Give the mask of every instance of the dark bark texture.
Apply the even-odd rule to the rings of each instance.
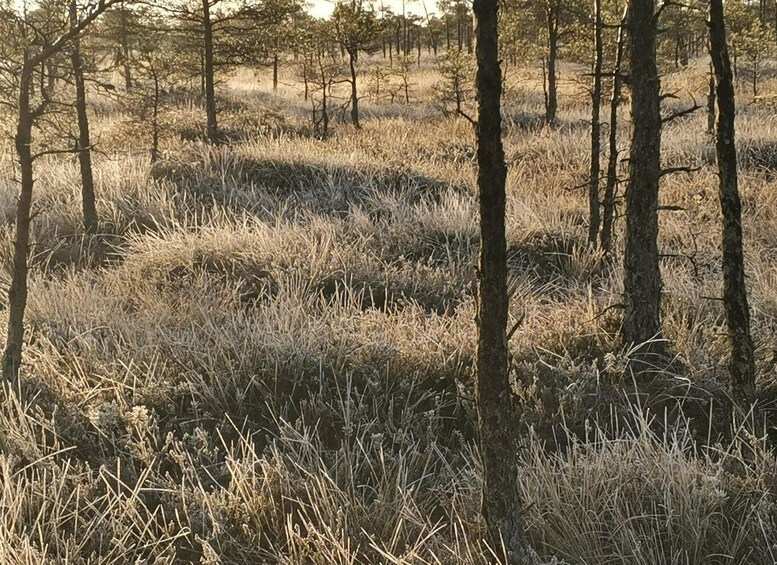
[[[27,302],[28,252],[30,232],[30,215],[34,183],[33,158],[31,146],[34,117],[30,99],[34,66],[29,64],[29,60],[26,56],[20,76],[18,118],[15,142],[20,171],[20,192],[17,205],[15,238],[13,248],[12,279],[8,294],[8,334],[2,362],[3,368],[3,378],[7,380],[16,380],[21,366],[24,331],[24,316]]]
[[[501,93],[502,83],[498,47],[497,0],[474,0],[477,69],[476,80],[478,105],[477,150],[481,247],[479,259],[477,373],[477,405],[480,441],[484,473],[482,512],[487,524],[489,541],[497,552],[504,543],[510,563],[527,564],[530,551],[525,536],[518,485],[518,466],[516,438],[514,434],[517,408],[513,401],[508,375],[508,349],[506,331],[508,316],[506,235],[505,231],[506,179],[507,172],[502,141],[501,114]]]
[[[356,128],[360,128],[357,84],[356,59],[356,53],[349,51],[349,67],[351,79],[350,78],[351,94],[351,119],[353,124]]]
[[[278,89],[279,77],[279,56],[276,51],[273,55],[273,62],[272,75],[273,89],[274,93]]]
[[[559,6],[557,0],[551,0],[546,10],[548,41],[547,80],[545,108],[546,111],[545,120],[548,125],[553,125],[556,123],[557,111],[557,80],[556,72],[558,53],[559,19]]]
[[[152,69],[151,76],[154,87],[152,105],[152,117],[151,121],[152,131],[151,163],[154,164],[158,161],[160,156],[159,143],[161,132],[161,126],[159,118],[159,114],[161,99],[161,91],[159,77],[157,71]]]
[[[716,87],[714,66],[710,62],[710,72],[709,74],[707,102],[707,133],[714,134],[715,130],[716,112]]]
[[[595,246],[598,238],[600,226],[600,200],[599,193],[600,175],[601,129],[600,116],[602,92],[602,68],[603,56],[601,11],[600,0],[594,0],[594,50],[593,73],[591,95],[592,110],[591,131],[590,173],[589,182],[589,222],[588,241],[590,245]]]
[[[76,92],[76,101],[75,106],[77,117],[79,133],[76,147],[79,161],[82,185],[82,204],[84,227],[86,233],[93,234],[98,232],[98,218],[95,200],[95,191],[91,155],[91,142],[87,106],[85,81],[82,60],[80,52],[80,40],[76,37],[73,41],[71,56],[74,83]],[[70,4],[71,27],[77,27],[77,6],[75,0]]]
[[[210,143],[218,143],[217,107],[215,96],[214,62],[213,41],[213,27],[210,12],[210,0],[202,0],[203,12],[203,72],[206,108],[207,130],[207,138]]]
[[[623,338],[626,343],[641,344],[660,336],[661,280],[658,249],[658,197],[661,172],[660,151],[662,121],[660,111],[660,83],[656,62],[656,39],[655,0],[629,0],[628,10],[629,52],[630,66],[629,73],[632,97],[631,110],[633,129],[629,163],[629,176],[626,191],[626,224],[624,262],[624,288],[625,308],[623,324]],[[644,349],[654,351],[660,348],[657,342]]]
[[[723,296],[731,351],[729,365],[732,395],[739,405],[747,409],[755,397],[754,347],[750,331],[750,319],[747,295],[744,262],[741,203],[738,186],[737,159],[735,144],[735,102],[733,81],[726,39],[722,0],[710,0],[710,52],[715,72],[717,105],[716,150],[719,175],[719,195],[723,219],[722,242]]]
[[[626,24],[627,13],[625,12],[618,30],[610,102],[610,115],[608,139],[608,160],[602,210],[602,227],[600,237],[601,248],[607,254],[611,253],[615,215],[616,194],[618,182],[618,165],[619,153],[617,145],[618,110],[621,100],[622,78],[621,74],[624,46],[624,32]]]

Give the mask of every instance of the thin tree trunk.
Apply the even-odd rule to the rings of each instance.
[[[421,64],[422,49],[421,38],[421,29],[419,25],[416,29],[416,40],[417,62],[418,68],[420,68]]]
[[[322,130],[324,138],[328,135],[329,121],[328,98],[328,83],[324,79],[323,85],[322,104],[321,108],[322,112],[322,124],[323,128]]]
[[[622,76],[621,75],[627,13],[625,11],[618,30],[610,103],[610,116],[608,142],[608,155],[607,176],[604,193],[602,215],[602,230],[600,236],[601,248],[608,255],[611,251],[615,213],[616,191],[618,183],[618,163],[619,153],[617,145],[618,110],[620,104]]]
[[[758,90],[757,86],[759,69],[758,60],[754,58],[753,64],[753,68],[752,87],[753,97],[756,98],[758,94]]]
[[[679,35],[678,39],[679,61],[680,66],[684,68],[688,66],[689,62],[689,55],[688,42],[687,38],[684,33]]]
[[[7,339],[3,357],[3,378],[7,380],[16,380],[21,366],[24,334],[24,318],[27,301],[28,251],[29,245],[32,197],[34,184],[32,145],[33,112],[30,103],[30,92],[34,74],[26,52],[25,61],[20,74],[18,121],[15,143],[20,170],[20,181],[21,187],[17,206],[15,238],[13,248],[12,278],[8,294],[8,324]]]
[[[679,69],[680,64],[679,61],[679,38],[677,38],[675,42],[674,57],[674,65],[675,69]]]
[[[402,25],[403,43],[403,47],[402,54],[406,55],[409,53],[409,49],[407,19],[406,11],[405,0],[402,0]]]
[[[47,92],[52,93],[56,87],[57,79],[57,73],[56,64],[52,61],[47,61],[45,65],[46,69],[47,87]]]
[[[201,94],[204,99],[207,91],[206,86],[206,78],[205,61],[204,48],[200,52],[200,84]]]
[[[735,144],[735,99],[731,68],[727,47],[722,0],[710,0],[710,50],[716,77],[716,88],[718,112],[716,136],[716,148],[719,177],[719,195],[723,219],[722,243],[723,295],[731,352],[729,364],[732,396],[746,411],[755,399],[754,347],[750,332],[750,319],[747,295],[744,262],[741,203],[738,186],[736,149]]]
[[[467,50],[468,54],[473,54],[473,29],[472,31],[473,24],[471,18],[467,18],[466,27],[465,25],[466,33],[466,38]]]
[[[273,91],[277,92],[278,85],[279,81],[279,39],[277,36],[274,41],[273,62]]]
[[[502,81],[498,49],[497,0],[475,0],[477,73],[476,82],[478,97],[477,156],[481,246],[480,257],[477,324],[478,330],[477,363],[477,407],[484,474],[482,512],[486,521],[489,541],[494,549],[506,547],[510,563],[525,564],[530,554],[524,531],[524,524],[521,514],[521,499],[517,481],[518,468],[516,437],[513,432],[518,409],[513,400],[508,375],[508,350],[506,334],[508,315],[505,216],[506,197],[505,188],[507,173],[502,142],[501,119],[501,95]]]
[[[207,138],[210,143],[218,143],[217,109],[215,95],[214,72],[213,33],[212,23],[210,15],[210,0],[202,0],[203,12],[203,24],[204,40],[203,44],[204,52],[204,75],[207,125]]]
[[[126,91],[128,92],[133,88],[133,83],[130,62],[130,51],[128,38],[127,17],[125,3],[122,1],[120,5],[120,23],[121,27],[120,32],[120,39],[122,54],[122,64]]]
[[[323,52],[319,51],[318,58],[318,75],[320,78],[321,93],[322,98],[321,107],[321,122],[322,126],[320,131],[321,137],[326,137],[328,134],[329,121],[328,104],[328,87],[329,83],[326,76],[323,62],[324,56]]]
[[[711,134],[715,133],[716,106],[715,81],[715,74],[712,62],[710,63],[709,82],[707,101],[707,133]]]
[[[307,56],[304,56],[303,61],[303,73],[304,95],[304,101],[307,102],[309,98],[309,86],[308,71]]]
[[[625,308],[623,326],[623,336],[626,343],[641,344],[660,336],[661,279],[658,249],[658,196],[661,171],[660,156],[661,129],[660,98],[660,83],[656,62],[656,43],[655,0],[629,0],[630,64],[629,72],[632,97],[631,109],[633,129],[629,165],[629,178],[626,190],[626,226],[624,264],[624,282]],[[655,342],[645,352],[661,350],[660,345]]]
[[[595,53],[593,65],[593,81],[591,93],[592,103],[590,172],[589,191],[589,214],[590,220],[589,224],[588,241],[590,245],[596,246],[600,225],[600,209],[599,186],[601,141],[600,112],[602,92],[602,68],[603,56],[602,33],[601,4],[600,0],[594,0],[594,49]]]
[[[159,156],[159,149],[160,125],[159,121],[160,91],[159,77],[156,71],[152,71],[152,76],[154,87],[153,101],[152,118],[152,138],[151,161],[152,164],[157,163]]]
[[[546,117],[547,115],[547,110],[549,101],[548,97],[547,70],[546,59],[543,55],[541,58],[542,81],[543,89],[544,103],[546,111]]]
[[[84,227],[86,233],[91,234],[98,233],[98,218],[95,200],[95,191],[91,157],[91,143],[87,107],[85,82],[82,61],[80,53],[80,41],[77,37],[73,42],[71,57],[76,95],[76,101],[75,105],[78,123],[79,135],[77,143],[78,156],[80,168],[82,185],[82,203]],[[71,27],[75,28],[77,24],[77,6],[75,0],[71,0],[70,9]]]
[[[279,56],[276,50],[273,55],[273,91],[277,93],[278,83],[278,76]]]
[[[355,64],[356,54],[353,52],[349,51],[349,65],[351,78],[350,82],[351,88],[351,119],[353,124],[356,128],[360,128],[358,103],[357,82],[357,76]]]
[[[551,0],[552,3],[548,6],[547,15],[548,49],[547,70],[547,85],[546,110],[545,120],[548,125],[556,124],[557,100],[556,67],[558,51],[558,8],[555,3],[556,0]]]
[[[463,41],[462,24],[462,20],[460,10],[457,13],[457,33],[458,49],[460,52],[463,48]]]

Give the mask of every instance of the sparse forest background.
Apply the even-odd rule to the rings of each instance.
[[[479,245],[476,153],[475,34],[470,3],[408,4],[404,12],[360,0],[336,2],[330,17],[317,20],[298,0],[44,0],[24,3],[0,0],[0,275],[4,380],[0,392],[0,563],[83,563],[486,564],[500,558],[500,548],[487,545],[481,506],[482,454],[478,439],[474,373]],[[506,220],[511,387],[521,411],[513,430],[520,441],[520,491],[528,541],[546,564],[777,564],[777,348],[777,4],[726,0],[723,6],[736,92],[736,140],[753,363],[750,381],[733,376],[724,300],[714,78],[709,55],[708,3],[654,5],[660,92],[660,193],[657,207],[660,331],[628,340],[634,300],[623,268],[635,80],[624,0],[506,0],[499,5],[503,132],[508,171]]]

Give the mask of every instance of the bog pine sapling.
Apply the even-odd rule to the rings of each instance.
[[[401,55],[397,57],[394,67],[392,69],[392,73],[396,80],[397,89],[402,95],[405,105],[410,103],[411,90],[413,86],[411,77],[413,68],[416,60],[413,55]]]
[[[336,4],[332,17],[334,36],[347,57],[349,70],[349,82],[351,89],[350,103],[351,107],[351,121],[355,127],[360,128],[359,115],[358,76],[357,67],[360,52],[370,52],[375,46],[375,42],[380,33],[380,26],[375,12],[365,4],[364,0],[352,0],[348,1],[340,1]]]
[[[299,40],[299,48],[301,53],[300,72],[304,74],[304,81],[306,96],[311,107],[311,117],[314,134],[322,138],[328,136],[331,116],[332,87],[342,70],[342,65],[334,54],[335,44],[331,39],[331,22],[327,21],[317,20],[311,23]]]
[[[461,50],[454,47],[439,58],[438,69],[442,78],[434,86],[435,95],[440,108],[445,116],[455,115],[466,116],[469,105],[474,101],[474,62],[472,56]]]
[[[369,72],[369,79],[368,88],[371,101],[375,104],[380,104],[390,93],[390,80],[391,74],[387,68],[380,66],[376,66]]]
[[[133,89],[123,99],[128,112],[140,126],[146,129],[150,137],[149,152],[152,165],[161,158],[160,146],[165,126],[164,111],[183,76],[181,72],[181,66],[174,55],[175,51],[168,42],[164,33],[156,33],[140,44],[130,64],[135,79]]]

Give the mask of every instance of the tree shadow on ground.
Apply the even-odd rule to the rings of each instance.
[[[769,140],[744,140],[739,143],[738,157],[739,165],[743,170],[756,171],[765,173],[770,179],[774,177],[777,172],[777,141]]]
[[[537,112],[530,112],[519,110],[506,112],[503,118],[503,125],[507,134],[516,131],[524,133],[536,133],[546,128],[561,135],[569,135],[584,131],[590,130],[590,123],[585,120],[574,120],[557,117],[555,123],[551,124],[547,124],[544,114]]]
[[[220,113],[217,144],[229,144],[250,141],[260,137],[276,138],[286,136],[309,138],[314,137],[315,133],[306,109],[269,93],[258,91],[245,96],[235,96],[221,95],[217,96],[217,106]],[[180,140],[191,142],[204,142],[208,141],[204,116],[200,122],[180,120],[172,124],[172,133],[178,136]],[[180,109],[199,107],[204,113],[204,102],[200,93],[186,90],[181,90],[169,95],[171,104]]]
[[[450,192],[467,193],[467,187],[424,175],[408,167],[353,167],[313,163],[296,160],[234,158],[218,165],[217,171],[210,164],[169,162],[157,164],[152,171],[153,178],[170,180],[179,190],[189,193],[205,205],[214,201],[227,206],[243,205],[246,210],[251,211],[251,196],[270,198],[285,205],[291,202],[297,209],[340,218],[355,205],[364,206],[377,197],[384,195],[393,195],[412,205],[424,203],[439,204]],[[236,192],[243,195],[242,200],[233,198]]]
[[[740,170],[753,173],[760,173],[765,175],[768,180],[772,180],[777,172],[777,141],[773,140],[753,139],[740,139],[737,144],[737,157]],[[701,161],[710,166],[715,166],[716,160],[716,154],[714,146],[708,145],[702,149]]]
[[[531,427],[548,452],[563,452],[573,447],[575,441],[586,442],[597,436],[611,438],[638,437],[646,431],[659,441],[680,443],[685,449],[702,453],[704,449],[731,438],[731,401],[724,382],[716,375],[696,375],[692,367],[687,366],[666,350],[661,354],[638,354],[627,352],[618,345],[616,315],[611,315],[610,333],[574,336],[569,344],[572,350],[561,353],[542,349],[524,352],[516,364],[516,379],[521,383],[524,425]]]

